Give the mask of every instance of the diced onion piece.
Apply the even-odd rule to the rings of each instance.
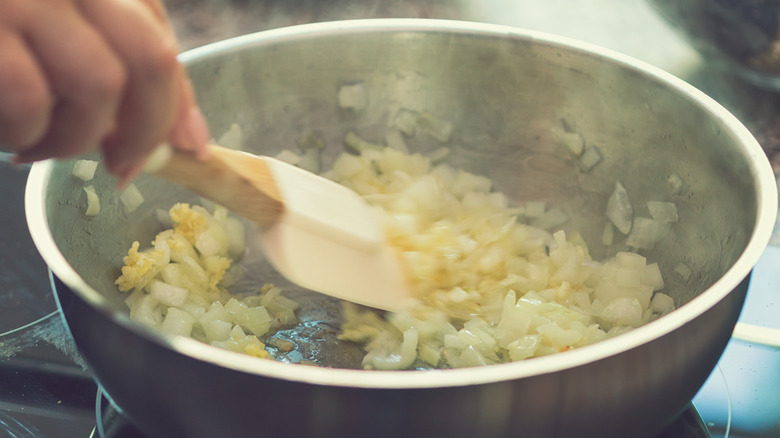
[[[541,341],[541,336],[537,335],[525,335],[512,342],[508,345],[509,354],[512,361],[517,361],[529,358],[535,355],[536,351],[540,345]]]
[[[360,157],[348,154],[341,154],[335,161],[332,168],[333,177],[339,180],[347,180],[352,178],[356,175],[364,170],[364,165]]]
[[[297,166],[303,169],[313,173],[320,173],[320,149],[316,148],[309,148],[304,150],[304,152],[301,158],[297,164]]]
[[[671,202],[653,201],[649,201],[647,205],[651,215],[655,219],[664,222],[673,223],[678,221],[678,212],[675,204]]]
[[[625,268],[637,270],[641,270],[645,269],[646,265],[646,258],[638,254],[629,252],[619,252],[616,256],[616,260],[619,266]]]
[[[301,158],[298,154],[288,149],[285,149],[280,152],[274,156],[274,158],[292,165],[296,165],[300,162]]]
[[[692,277],[693,273],[691,269],[685,264],[684,263],[680,263],[675,266],[674,271],[676,273],[681,277],[683,281],[689,281]]]
[[[295,325],[298,321],[293,310],[291,309],[284,309],[275,315],[281,326],[284,327]]]
[[[355,132],[351,131],[347,133],[344,139],[344,143],[346,147],[358,153],[362,153],[364,151],[373,150],[380,151],[383,147],[380,145],[375,144],[367,141],[358,136]]]
[[[419,359],[433,367],[438,367],[441,361],[441,348],[430,343],[425,343],[420,345],[418,351],[418,355]]]
[[[599,163],[602,159],[602,155],[598,147],[594,146],[589,146],[585,148],[584,152],[580,158],[580,164],[584,171],[589,171]]]
[[[409,150],[403,137],[400,130],[393,128],[391,128],[386,131],[385,135],[385,139],[387,147],[392,149],[397,150],[405,154],[409,154]]]
[[[626,326],[636,327],[642,323],[643,311],[643,306],[636,298],[628,297],[620,297],[613,300],[606,305],[601,314],[601,318],[608,323]]]
[[[299,147],[304,151],[311,149],[316,149],[320,150],[324,149],[326,144],[324,139],[321,133],[317,131],[308,131],[305,135],[301,136],[296,142]]]
[[[228,249],[228,237],[223,226],[211,225],[203,232],[198,235],[194,246],[203,257],[207,257],[226,253]]]
[[[418,127],[424,132],[443,144],[444,143],[448,142],[454,129],[454,125],[447,121],[441,119],[428,112],[423,112],[417,120]]]
[[[677,196],[681,195],[685,190],[685,182],[678,174],[674,173],[667,177],[667,183],[669,187],[671,194]]]
[[[606,215],[619,231],[624,234],[628,234],[632,227],[633,213],[633,208],[626,190],[620,182],[616,182],[615,187],[613,192],[608,200],[606,211]]]
[[[253,333],[255,336],[261,336],[268,332],[271,327],[273,321],[267,310],[263,307],[249,307],[240,309],[236,314],[235,319],[237,324]]]
[[[235,298],[230,298],[224,307],[226,311],[235,315],[249,307]]]
[[[161,323],[163,318],[159,303],[152,297],[148,295],[143,295],[133,302],[133,304],[130,309],[130,318],[134,321],[148,326],[155,327]]]
[[[155,209],[155,217],[162,226],[166,228],[172,228],[173,226],[170,216],[166,210],[162,209]]]
[[[653,219],[639,217],[634,219],[633,226],[626,242],[627,245],[639,249],[653,249],[657,243],[664,239],[671,229],[671,225],[667,222],[663,222]]]
[[[242,128],[236,123],[232,123],[227,131],[222,134],[217,140],[217,144],[223,147],[238,150],[242,149],[244,141]]]
[[[554,323],[547,323],[536,328],[536,331],[544,337],[547,341],[560,348],[570,347],[578,343],[583,337],[583,333],[574,329],[565,329]]]
[[[92,160],[83,159],[81,160],[75,160],[72,170],[72,175],[84,181],[89,181],[93,179],[99,162]]]
[[[585,144],[585,141],[581,134],[574,132],[563,132],[561,135],[561,141],[566,148],[572,153],[576,156],[582,156]]]
[[[215,320],[220,320],[229,322],[233,322],[233,317],[225,308],[221,303],[217,301],[211,304],[209,308],[199,319],[200,323],[203,324],[208,321]]]
[[[168,309],[165,317],[161,324],[161,330],[166,333],[184,336],[190,336],[195,320],[193,316],[187,312],[174,307]]]
[[[653,263],[646,266],[642,275],[642,282],[651,286],[655,290],[659,290],[664,287],[664,283],[662,275],[659,267],[657,263]]]
[[[441,147],[432,151],[432,152],[428,153],[428,157],[429,157],[432,163],[437,163],[443,160],[448,156],[451,151],[448,147]]]
[[[120,200],[124,207],[126,213],[131,213],[135,211],[144,201],[144,197],[136,186],[137,185],[130,183],[126,188],[120,195]]]
[[[654,313],[661,315],[664,315],[669,313],[675,309],[674,299],[668,295],[660,292],[654,295],[651,303],[651,307]]]
[[[366,107],[368,102],[368,98],[365,85],[361,82],[353,84],[340,86],[337,96],[339,108],[360,110]]]
[[[209,342],[213,342],[224,341],[230,338],[230,334],[234,324],[223,320],[215,319],[203,321],[202,318],[200,324],[204,331]]]
[[[542,201],[527,201],[525,208],[525,216],[529,218],[538,218],[542,216],[546,210],[546,203]]]
[[[553,208],[545,212],[540,216],[531,222],[532,226],[548,230],[552,230],[564,224],[569,220],[569,216],[563,211],[557,208]]]
[[[453,184],[450,189],[454,194],[462,196],[470,192],[487,193],[489,192],[492,186],[492,181],[488,178],[460,170],[456,175]]]
[[[391,126],[397,129],[402,133],[408,136],[414,136],[417,130],[419,114],[417,112],[405,109],[400,109],[392,120]]]
[[[83,188],[83,189],[86,194],[87,203],[87,207],[85,211],[85,215],[89,217],[97,216],[100,212],[100,200],[93,185],[90,185]]]
[[[225,227],[227,234],[227,250],[230,257],[234,259],[240,259],[243,255],[246,249],[245,244],[245,228],[243,223],[239,220],[233,217],[228,217],[225,222]]]
[[[187,299],[189,292],[187,289],[180,287],[171,285],[158,280],[152,280],[148,286],[150,295],[162,304],[178,307],[184,305]]]
[[[611,246],[614,241],[614,228],[611,222],[606,222],[602,235],[602,244],[605,246]]]

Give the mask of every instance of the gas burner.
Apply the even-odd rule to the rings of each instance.
[[[16,208],[24,205],[24,191],[29,167],[12,165],[0,155],[0,186],[4,188],[0,193],[0,204],[5,206],[0,217],[0,264],[3,268],[0,272],[0,310],[2,314],[0,321],[0,336],[34,323],[57,310],[47,273],[47,267],[35,248],[27,226],[23,208]]]

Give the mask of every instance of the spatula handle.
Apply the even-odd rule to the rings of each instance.
[[[263,159],[254,155],[214,145],[208,145],[209,158],[205,160],[197,158],[193,153],[170,148],[170,157],[163,158],[163,163],[157,163],[151,173],[189,189],[196,193],[264,226],[268,226],[278,220],[284,210],[284,203],[270,169]]]

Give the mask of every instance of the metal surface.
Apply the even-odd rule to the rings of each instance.
[[[620,337],[564,354],[493,367],[429,372],[379,372],[294,366],[240,356],[189,340],[162,336],[131,323],[113,283],[122,256],[133,239],[150,240],[157,227],[153,209],[186,198],[186,194],[151,178],[139,181],[146,205],[128,217],[120,208],[111,178],[99,173],[95,182],[105,206],[99,217],[84,221],[81,188],[70,176],[70,163],[45,163],[33,167],[27,195],[28,217],[36,244],[56,275],[69,287],[58,288],[64,314],[84,356],[115,401],[141,427],[160,436],[219,436],[230,424],[232,436],[250,436],[262,430],[272,436],[424,436],[508,436],[519,429],[531,436],[654,436],[680,414],[712,370],[728,340],[744,300],[748,274],[769,239],[777,208],[777,193],[771,169],[759,146],[743,126],[711,99],[665,73],[616,54],[563,39],[505,28],[453,22],[396,21],[339,23],[273,31],[199,49],[185,55],[207,117],[216,133],[238,121],[248,136],[247,145],[265,145],[255,151],[272,154],[294,143],[302,131],[317,129],[326,137],[331,159],[350,128],[371,139],[382,132],[392,111],[402,107],[430,111],[457,124],[451,163],[492,177],[498,188],[521,200],[545,200],[577,215],[568,226],[581,230],[597,258],[617,250],[598,245],[606,200],[616,180],[621,180],[638,204],[651,200],[674,200],[681,215],[672,236],[646,255],[668,271],[682,261],[695,271],[689,282],[668,275],[666,290],[682,307],[673,313]],[[600,150],[604,159],[589,172],[583,171],[551,132],[562,120]],[[359,115],[337,111],[334,98],[339,85],[363,80],[370,91],[371,106]],[[685,179],[685,193],[672,197],[666,179],[673,173]],[[421,141],[416,150],[427,150],[435,146]],[[246,405],[253,405],[253,416],[245,415]],[[259,276],[271,275],[267,269],[256,269]]]

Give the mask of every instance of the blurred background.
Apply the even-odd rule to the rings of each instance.
[[[234,36],[281,27],[314,22],[368,18],[427,18],[465,20],[521,27],[573,38],[617,51],[659,67],[685,80],[709,94],[734,113],[750,128],[765,148],[776,170],[780,170],[780,119],[777,115],[778,99],[772,89],[780,89],[780,80],[775,80],[771,72],[780,72],[779,51],[775,46],[780,5],[779,0],[164,0],[169,9],[170,17],[184,50]],[[748,71],[747,64],[770,73]]]

